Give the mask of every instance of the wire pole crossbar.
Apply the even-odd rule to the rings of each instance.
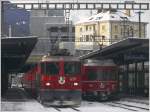
[[[6,4],[13,4],[13,5],[22,9],[33,10],[88,10],[105,9],[110,9],[125,10],[125,9],[130,10],[149,10],[149,3],[102,3],[100,2],[94,3],[90,2],[92,3],[87,2],[89,3],[81,2],[67,2],[63,3],[63,2],[61,3],[3,3]],[[11,7],[6,7],[9,8]]]

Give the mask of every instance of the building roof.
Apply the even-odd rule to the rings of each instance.
[[[120,11],[102,11],[102,12],[92,16],[88,18],[83,19],[77,22],[76,24],[87,23],[94,23],[100,21],[100,22],[105,21],[122,21],[126,20],[127,21],[131,21],[135,22],[137,21],[133,21],[133,19],[125,13]]]

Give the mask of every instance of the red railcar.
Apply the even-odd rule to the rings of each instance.
[[[25,74],[23,78],[23,82],[24,88],[29,90],[32,94],[33,95],[37,96],[37,99],[42,103],[48,103],[51,105],[80,105],[81,101],[81,64],[79,60],[78,59],[71,56],[44,56],[44,58],[34,67],[29,72]]]
[[[83,65],[82,83],[82,96],[85,98],[90,98],[95,99],[95,98],[99,100],[106,100],[110,98],[110,97],[114,97],[118,91],[118,87],[117,74],[117,66],[111,61],[113,60],[86,60],[86,61]]]

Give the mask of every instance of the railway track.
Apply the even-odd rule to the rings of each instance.
[[[149,101],[145,102],[146,101],[141,101],[129,99],[125,99],[121,100],[124,101],[136,103],[142,104],[149,105]]]
[[[77,112],[80,112],[80,110],[74,107],[61,108],[57,107],[51,107],[53,108],[59,112],[63,111],[65,109],[70,109]]]
[[[139,111],[137,109],[124,106],[113,103],[104,103],[104,105],[108,105],[114,107],[120,108],[132,111]]]
[[[70,108],[78,112],[81,111],[79,109],[72,107]]]
[[[115,101],[103,102],[91,101],[93,102],[89,101],[91,102],[85,101],[85,103],[87,103],[89,105],[93,105],[97,104],[95,105],[102,104],[107,105],[113,107],[124,109],[128,111],[135,111],[140,112],[141,110],[145,111],[149,111],[149,109],[147,105],[145,104],[147,106],[142,106],[142,103],[141,106],[134,104],[130,105],[132,104],[129,104],[133,102],[128,103],[123,101]],[[79,112],[81,112],[81,108],[79,107],[80,108],[72,107],[58,107],[48,106],[54,109],[58,112],[64,112],[64,110],[74,111]],[[82,105],[81,106],[82,108]]]
[[[116,107],[117,107],[129,110],[134,111],[140,111],[142,109],[143,110],[147,110],[148,112],[149,108],[146,108],[134,105],[131,105],[119,102],[108,102],[103,104],[111,106]]]
[[[123,103],[117,102],[114,103],[117,104],[118,104],[130,107],[133,107],[145,110],[149,110],[149,108],[145,108],[140,106],[131,105]]]

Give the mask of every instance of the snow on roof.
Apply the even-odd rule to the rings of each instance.
[[[113,12],[109,11],[105,11],[107,12],[102,12],[92,16],[88,18],[83,19],[76,23],[76,24],[85,23],[93,22],[100,21],[111,21],[109,20],[113,21],[117,21],[130,20],[130,17],[124,13],[120,11]]]

